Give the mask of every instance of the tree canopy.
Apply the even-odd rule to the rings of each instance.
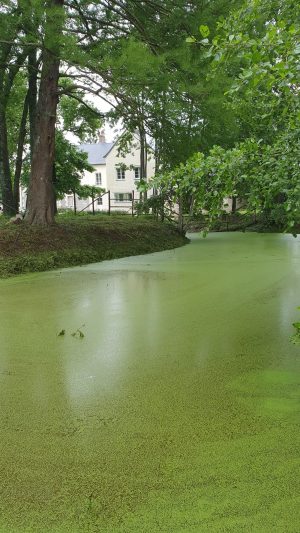
[[[198,202],[216,216],[216,199],[228,194],[234,197],[242,195],[251,210],[255,205],[262,209],[284,210],[290,228],[298,210],[297,189],[299,122],[299,9],[295,2],[275,0],[189,0],[100,0],[96,2],[87,0],[3,0],[0,10],[0,186],[4,210],[8,215],[18,209],[18,190],[24,156],[30,161],[30,172],[27,220],[32,223],[52,223],[54,215],[54,168],[59,167],[59,142],[63,150],[64,140],[60,133],[55,144],[55,131],[73,132],[81,140],[91,139],[102,123],[105,115],[91,100],[91,96],[111,102],[112,108],[105,118],[113,124],[122,119],[129,135],[138,130],[141,149],[141,178],[146,178],[146,163],[151,137],[156,163],[155,187],[163,189],[166,179],[184,174],[179,189],[186,183],[186,194],[196,187],[194,181],[200,158],[206,169],[201,175],[206,181],[205,187],[198,183]],[[192,161],[197,167],[196,172],[192,172]],[[201,191],[206,195],[200,202]],[[163,176],[160,187],[158,176]]]
[[[188,194],[198,209],[207,210],[211,221],[224,210],[224,197],[242,198],[247,210],[264,212],[272,221],[293,232],[295,224],[299,222],[300,197],[299,178],[300,117],[299,108],[299,60],[300,54],[299,41],[300,33],[299,6],[290,1],[283,3],[278,0],[251,0],[243,3],[228,16],[218,22],[216,34],[210,39],[209,27],[200,27],[197,33],[187,38],[189,45],[199,50],[199,43],[206,49],[202,54],[211,62],[207,78],[213,86],[217,82],[222,71],[230,73],[231,83],[223,96],[223,104],[233,112],[239,124],[240,138],[232,148],[220,143],[205,153],[198,153],[186,163],[155,179],[155,187],[168,191],[176,200]]]

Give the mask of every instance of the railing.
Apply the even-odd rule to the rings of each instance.
[[[131,199],[119,200],[111,198],[111,194],[110,189],[102,194],[95,197],[92,196],[92,201],[87,205],[83,208],[77,212],[76,203],[76,197],[74,193],[74,215],[78,214],[88,209],[92,206],[92,214],[95,215],[95,202],[107,195],[108,195],[108,208],[107,212],[110,216],[112,209],[118,209],[123,208],[121,209],[127,208],[127,212],[133,216],[135,212],[135,205],[140,199],[135,197],[135,192],[136,191],[132,190],[131,195]],[[119,204],[115,204],[114,202],[119,202]],[[125,207],[126,202],[128,205]]]
[[[106,195],[108,195],[108,214],[110,214],[111,202],[110,195],[110,191],[107,191],[102,194],[95,197],[92,194],[92,202],[91,202],[86,206],[79,211],[76,210],[76,198],[74,193],[74,212],[75,216],[78,212],[78,214],[84,211],[90,207],[91,206],[92,206],[92,210],[93,216],[95,213],[95,202],[102,198]]]

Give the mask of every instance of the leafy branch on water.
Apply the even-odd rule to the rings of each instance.
[[[300,344],[300,321],[298,321],[293,323],[293,327],[295,328],[296,332],[291,338],[291,342],[294,344]],[[300,307],[297,307],[298,310],[300,310]]]
[[[77,330],[70,334],[74,337],[80,338],[84,338],[85,334],[84,336],[84,333],[80,330],[86,325],[84,324],[80,326]]]
[[[82,328],[85,327],[85,324],[82,324],[78,329],[71,333],[71,336],[74,337],[79,338],[81,339],[85,337],[84,333],[82,332]],[[67,330],[63,329],[56,335],[59,336],[65,336]]]

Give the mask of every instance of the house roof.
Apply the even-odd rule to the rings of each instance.
[[[96,144],[83,144],[78,147],[80,151],[86,152],[88,156],[88,161],[91,165],[100,164],[106,164],[105,157],[107,154],[113,147],[114,143],[101,142]]]

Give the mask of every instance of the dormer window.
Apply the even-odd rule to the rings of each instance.
[[[96,184],[97,186],[101,186],[102,184],[102,177],[100,172],[97,172],[96,175]]]
[[[121,168],[116,168],[117,174],[117,180],[125,180],[125,170]]]

